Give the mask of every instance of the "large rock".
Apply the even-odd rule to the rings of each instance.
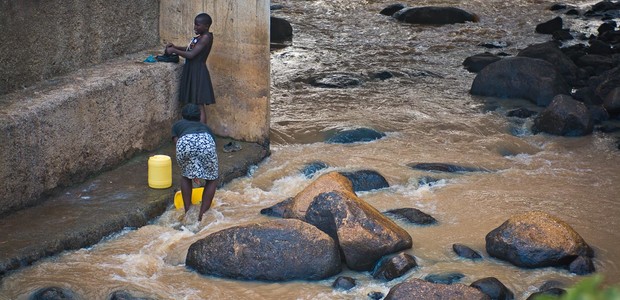
[[[509,289],[500,281],[496,278],[492,277],[488,277],[477,280],[470,284],[470,286],[475,288],[487,295],[493,300],[513,300],[514,296],[513,292]]]
[[[275,281],[300,280],[321,280],[341,272],[341,261],[338,247],[333,239],[315,227],[302,221],[289,219],[279,219],[263,223],[232,227],[212,234],[192,244],[189,249],[186,260],[186,265],[202,274],[219,276],[236,279]]]
[[[285,205],[289,208],[284,210],[283,215],[284,218],[294,218],[302,220],[305,220],[305,216],[308,208],[316,196],[322,193],[334,191],[347,191],[353,193],[354,191],[351,181],[341,174],[337,172],[331,172],[322,175],[319,177],[294,197],[290,205]]]
[[[545,106],[549,104],[555,95],[562,94],[570,94],[570,88],[562,76],[553,65],[545,60],[525,57],[513,57],[500,60],[487,66],[478,73],[473,82],[471,89],[471,94],[483,96],[489,96],[503,98],[522,98],[527,99],[540,106]]]
[[[453,285],[437,284],[433,283],[416,278],[413,278],[398,284],[391,288],[384,300],[420,300],[418,299],[431,300],[456,299],[463,300],[483,300],[490,299],[488,296],[477,289],[461,284],[451,284]]]
[[[311,203],[305,216],[305,220],[325,232],[337,241],[348,267],[353,270],[364,271],[371,270],[379,259],[386,255],[408,249],[412,247],[412,238],[407,232],[366,202],[360,199],[352,191],[331,191],[317,196]]]
[[[593,127],[593,122],[591,114],[589,110],[583,103],[578,101],[567,95],[557,95],[553,100],[550,105],[546,108],[534,119],[533,132],[543,132],[556,135],[569,136],[582,136],[592,133]]]
[[[488,65],[497,61],[501,60],[501,57],[491,53],[485,52],[486,53],[477,54],[466,58],[462,63],[465,68],[470,72],[478,73],[478,72]]]
[[[293,29],[291,25],[287,20],[272,16],[270,18],[270,43],[281,43],[291,41],[293,37]]]
[[[555,42],[547,42],[538,44],[531,45],[519,52],[517,56],[520,57],[526,57],[540,59],[544,60],[548,62],[557,69],[567,83],[573,85],[577,84],[579,69],[575,63],[563,52],[559,48]]]
[[[577,257],[582,255],[592,257],[593,251],[583,238],[566,223],[556,217],[540,211],[534,211],[513,216],[497,228],[486,234],[486,249],[489,255],[509,262],[517,266],[530,268],[556,266],[567,266]]]
[[[396,278],[400,277],[413,268],[417,267],[417,263],[414,257],[406,253],[402,252],[396,255],[385,257],[379,261],[376,266],[372,273],[373,278],[388,281],[392,280]]]
[[[478,17],[476,15],[455,7],[446,7],[427,6],[423,7],[414,7],[404,8],[391,16],[402,22],[414,24],[429,24],[438,25],[459,23],[472,22],[478,21]]]

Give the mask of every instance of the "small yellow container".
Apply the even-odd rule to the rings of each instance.
[[[202,196],[204,189],[204,187],[201,187],[197,188],[193,188],[192,190],[192,194],[191,201],[194,206],[202,201]],[[183,209],[184,205],[181,191],[177,191],[175,194],[174,199],[174,204],[176,209]],[[211,207],[215,203],[215,199],[211,202]]]
[[[149,187],[156,189],[163,189],[168,188],[172,186],[172,165],[171,158],[166,155],[154,155],[149,158],[148,163],[148,183]]]

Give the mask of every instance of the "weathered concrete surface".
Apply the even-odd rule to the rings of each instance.
[[[160,35],[162,42],[172,42],[176,45],[186,45],[194,34],[193,29],[194,18],[198,13],[205,12],[212,16],[213,22],[211,27],[214,37],[213,47],[207,63],[212,77],[217,104],[208,106],[208,124],[216,134],[240,140],[267,144],[269,136],[269,104],[270,70],[269,36],[270,4],[268,0],[245,1],[233,0],[191,0],[161,0]]]
[[[177,118],[179,109],[176,97],[180,64],[161,63],[149,64],[142,62],[150,52],[141,52],[112,60],[94,67],[82,69],[65,76],[42,82],[29,88],[0,96],[0,180],[5,188],[0,195],[0,215],[25,207],[40,203],[45,195],[56,188],[80,182],[91,175],[116,165],[142,151],[153,150],[170,138],[170,127]]]
[[[0,30],[2,34],[0,46],[0,95],[34,84],[40,81],[67,74],[78,69],[95,65],[118,56],[136,52],[158,46],[160,42],[158,33],[159,17],[159,0],[106,0],[83,1],[79,0],[52,0],[40,1],[26,0],[24,1],[0,1]]]
[[[145,225],[148,221],[160,215],[173,204],[174,189],[179,189],[178,179],[179,173],[174,157],[174,146],[170,143],[156,151],[139,155],[125,164],[113,170],[101,174],[82,183],[63,190],[59,190],[42,204],[18,211],[0,219],[0,278],[7,272],[28,265],[41,258],[57,254],[65,250],[77,249],[95,244],[104,237],[119,231],[126,227],[137,227]],[[243,149],[237,152],[223,153],[222,146],[231,140],[217,137],[216,141],[220,163],[220,184],[225,184],[234,178],[246,175],[250,166],[256,164],[269,154],[267,149],[255,143],[240,142]],[[166,154],[173,158],[173,188],[157,190],[148,187],[148,157],[154,154]]]

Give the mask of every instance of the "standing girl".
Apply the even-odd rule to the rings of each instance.
[[[171,43],[167,44],[165,52],[168,54],[176,54],[185,58],[185,63],[182,73],[179,90],[179,99],[182,104],[190,103],[197,104],[200,109],[200,122],[206,123],[206,118],[205,105],[214,104],[215,100],[211,79],[206,63],[208,57],[210,53],[213,41],[213,35],[209,30],[212,23],[212,19],[207,13],[201,13],[196,16],[194,22],[194,32],[197,34],[186,48],[177,46]]]
[[[217,180],[219,176],[219,166],[216,149],[216,145],[208,127],[199,121],[201,114],[198,105],[189,103],[182,109],[182,115],[183,119],[176,122],[172,128],[172,139],[176,146],[176,159],[181,171],[181,192],[184,204],[185,213],[187,213],[191,207],[192,183],[193,179],[205,179],[206,183],[203,192],[201,205],[197,221],[201,221],[204,213],[210,208],[217,186]]]

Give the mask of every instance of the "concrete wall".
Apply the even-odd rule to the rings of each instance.
[[[0,214],[39,203],[45,195],[56,188],[80,182],[98,172],[117,165],[141,151],[157,149],[163,141],[170,141],[170,128],[178,113],[178,105],[174,96],[178,87],[179,64],[152,64],[136,63],[146,57],[143,53],[127,56],[75,72],[69,75],[16,92],[0,96],[0,177],[3,188],[0,198]]]
[[[5,0],[0,2],[0,72],[0,95],[34,84],[39,81],[67,74],[72,71],[97,64],[120,55],[141,51],[159,45],[158,23],[159,17],[159,0],[45,0],[21,0],[17,1]]]
[[[199,13],[205,12],[211,15],[213,22],[211,29],[215,37],[212,51],[207,62],[215,88],[216,104],[208,106],[208,124],[216,134],[250,142],[256,142],[267,145],[269,136],[269,104],[270,70],[269,34],[270,0],[161,0],[160,35],[162,42],[172,42],[178,45],[186,45],[194,35],[193,28],[194,17]]]
[[[136,152],[153,150],[170,139],[170,126],[179,118],[178,83],[182,64],[159,63],[147,64],[142,62],[150,53],[163,51],[161,41],[185,44],[193,34],[193,18],[198,12],[208,11],[214,19],[213,31],[215,39],[209,62],[218,102],[208,109],[209,124],[216,134],[268,146],[269,118],[269,0],[166,0],[106,1],[52,0],[48,1],[22,0],[16,1],[0,1],[1,54],[0,113],[0,177],[3,188],[0,198],[0,215],[39,203],[58,188],[73,184],[131,158]],[[165,28],[159,38],[157,24]]]

